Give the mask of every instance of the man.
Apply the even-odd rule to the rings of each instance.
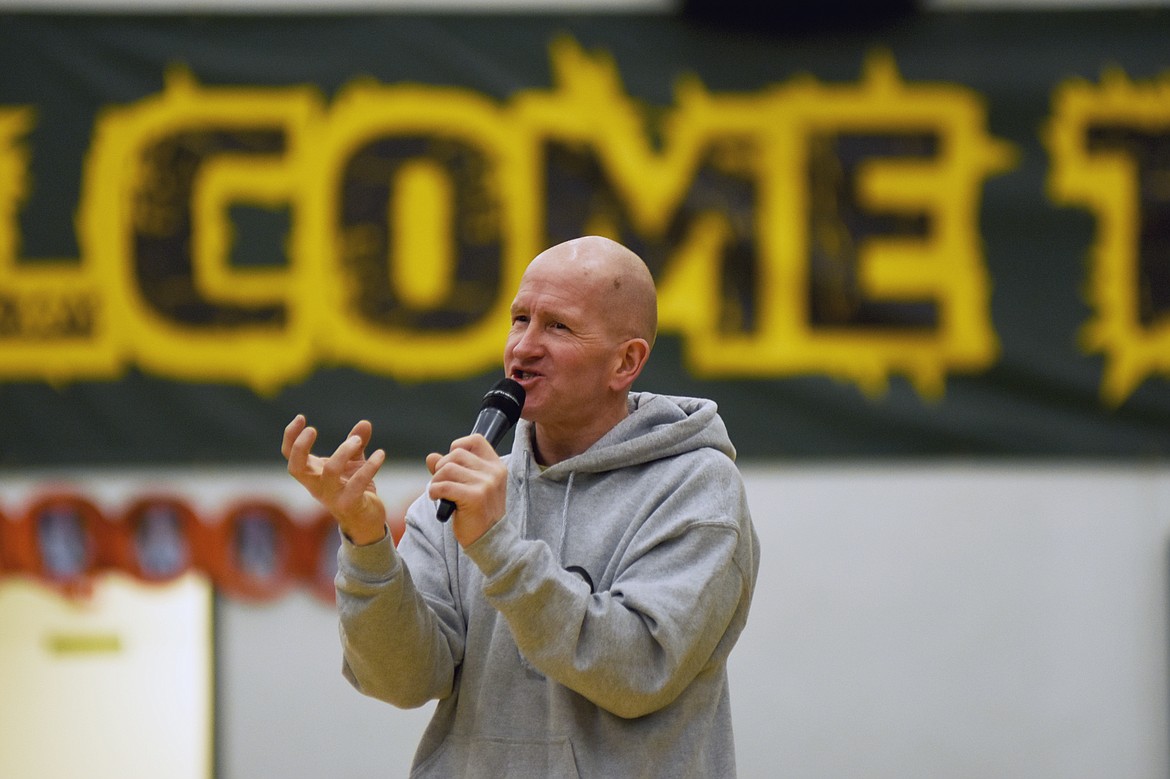
[[[412,775],[443,777],[729,777],[736,773],[725,662],[746,621],[758,568],[758,546],[730,441],[712,401],[630,392],[652,349],[657,322],[654,280],[638,256],[612,240],[591,236],[553,246],[531,261],[516,292],[504,355],[505,373],[525,387],[526,400],[511,454],[501,459],[481,435],[457,438],[447,454],[426,457],[432,482],[407,513],[407,530],[396,550],[371,479],[386,457],[381,449],[364,458],[371,427],[363,421],[328,459],[309,454],[316,435],[300,415],[286,429],[282,448],[292,474],[335,516],[344,535],[336,581],[346,677],[362,692],[405,708],[439,700],[416,755]],[[448,524],[434,518],[439,498],[458,506]]]

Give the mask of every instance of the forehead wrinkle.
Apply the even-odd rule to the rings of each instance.
[[[582,316],[582,304],[583,296],[570,289],[564,289],[559,283],[552,287],[543,284],[540,289],[535,290],[522,285],[512,305],[512,312],[522,311],[530,315],[550,316],[557,319],[571,318],[575,319]]]

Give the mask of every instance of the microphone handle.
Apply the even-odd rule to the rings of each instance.
[[[482,434],[493,448],[497,446],[507,430],[512,424],[504,413],[498,409],[491,407],[482,409],[478,415],[471,434]],[[447,522],[457,507],[455,503],[446,499],[441,499],[436,514],[437,519],[442,522]]]

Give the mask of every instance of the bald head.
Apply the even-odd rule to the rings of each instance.
[[[549,465],[584,451],[629,414],[629,391],[647,362],[657,327],[657,304],[653,279],[642,259],[621,244],[603,237],[587,236],[553,246],[532,259],[521,278],[511,308],[511,324],[504,351],[504,373],[520,383],[526,393],[523,417],[533,424],[534,451],[540,464]]]
[[[554,272],[565,278],[576,277],[589,292],[607,322],[612,334],[619,339],[640,338],[653,346],[657,328],[657,297],[653,278],[648,268],[640,257],[622,244],[603,236],[584,236],[555,245],[535,257],[526,272]]]

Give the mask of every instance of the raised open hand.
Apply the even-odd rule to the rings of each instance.
[[[311,451],[317,437],[316,429],[307,425],[305,417],[298,414],[285,428],[281,450],[288,463],[288,471],[337,521],[342,531],[356,544],[373,543],[386,535],[386,509],[376,490],[374,477],[387,458],[383,449],[376,450],[367,458],[365,454],[372,432],[372,425],[366,420],[359,421],[342,444],[328,457],[315,456]]]

